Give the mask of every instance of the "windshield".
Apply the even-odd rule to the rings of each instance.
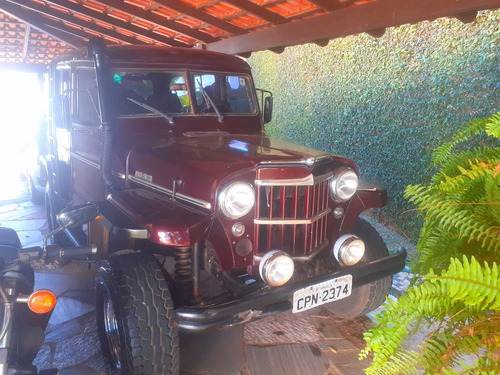
[[[231,114],[255,114],[257,110],[249,77],[245,75],[218,73],[193,73],[189,75],[189,81],[186,80],[186,73],[181,71],[135,70],[112,69],[112,96],[110,102],[114,114],[119,117],[126,116],[142,117],[159,115],[146,107],[152,107],[165,114],[173,115],[210,114],[224,115]]]
[[[222,114],[252,114],[256,112],[256,107],[254,102],[250,83],[247,76],[221,73],[195,73],[190,76],[193,83],[194,81],[195,93],[195,98],[193,98],[194,106],[197,113],[216,113],[218,109]],[[206,96],[210,96],[211,102]],[[213,108],[213,104],[217,109]]]
[[[190,100],[184,73],[180,72],[150,71],[128,71],[116,70],[111,72],[113,81],[112,95],[111,102],[115,115],[119,116],[142,115],[157,115],[146,108],[148,106],[153,107],[161,112],[171,114],[189,114],[191,110]],[[133,101],[146,104],[146,106],[142,106]]]

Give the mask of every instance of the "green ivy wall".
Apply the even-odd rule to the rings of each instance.
[[[489,115],[500,110],[500,11],[482,12],[474,23],[464,24],[455,19],[445,19],[388,29],[383,37],[375,38],[364,34],[331,41],[325,48],[312,44],[287,48],[281,55],[269,51],[254,53],[248,61],[252,67],[257,87],[271,90],[274,95],[274,119],[266,128],[268,135],[280,137],[315,148],[346,156],[357,162],[363,178],[383,184],[389,189],[390,204],[379,213],[381,217],[402,228],[413,238],[420,224],[414,212],[401,214],[411,208],[402,196],[406,185],[427,182],[431,176],[430,163],[432,150],[444,141],[471,119]]]

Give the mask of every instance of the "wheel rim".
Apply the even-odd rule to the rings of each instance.
[[[108,293],[106,293],[104,300],[104,323],[107,340],[111,355],[114,364],[117,368],[121,368],[120,355],[120,344],[118,327],[118,323],[117,321],[113,303]]]

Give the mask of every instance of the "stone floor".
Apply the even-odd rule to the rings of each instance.
[[[358,361],[359,350],[364,346],[362,335],[373,323],[369,316],[356,319],[338,319],[320,307],[300,314],[284,313],[239,327],[204,335],[185,335],[181,336],[182,374],[187,375],[205,374],[216,375],[230,375],[234,374],[249,375],[332,375],[342,374],[351,375],[362,374],[369,361]],[[100,350],[94,317],[93,282],[95,268],[82,264],[73,264],[62,268],[38,270],[36,277],[37,288],[50,288],[58,297],[58,303],[48,327],[45,343],[35,361],[39,369],[54,367],[62,369],[61,374],[104,374],[105,370]],[[43,207],[32,204],[28,197],[25,182],[18,178],[7,193],[0,193],[0,226],[11,227],[17,230],[24,246],[39,245],[47,228]],[[393,298],[406,289],[410,275],[405,271],[394,277]],[[390,249],[397,249],[397,244],[388,244]]]

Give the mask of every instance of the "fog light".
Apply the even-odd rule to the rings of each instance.
[[[339,219],[343,217],[344,215],[344,209],[341,207],[337,207],[333,210],[333,214],[336,219]]]
[[[245,232],[245,227],[243,223],[235,223],[232,227],[232,232],[233,236],[238,237],[242,236]]]
[[[282,251],[274,250],[265,254],[259,264],[259,270],[261,278],[270,285],[274,287],[283,285],[288,282],[293,275],[294,271],[294,263],[291,257]]]
[[[365,245],[363,241],[358,237],[354,235],[342,235],[336,242],[332,250],[333,255],[341,265],[351,266],[356,264],[360,261],[364,254],[365,250]]]

